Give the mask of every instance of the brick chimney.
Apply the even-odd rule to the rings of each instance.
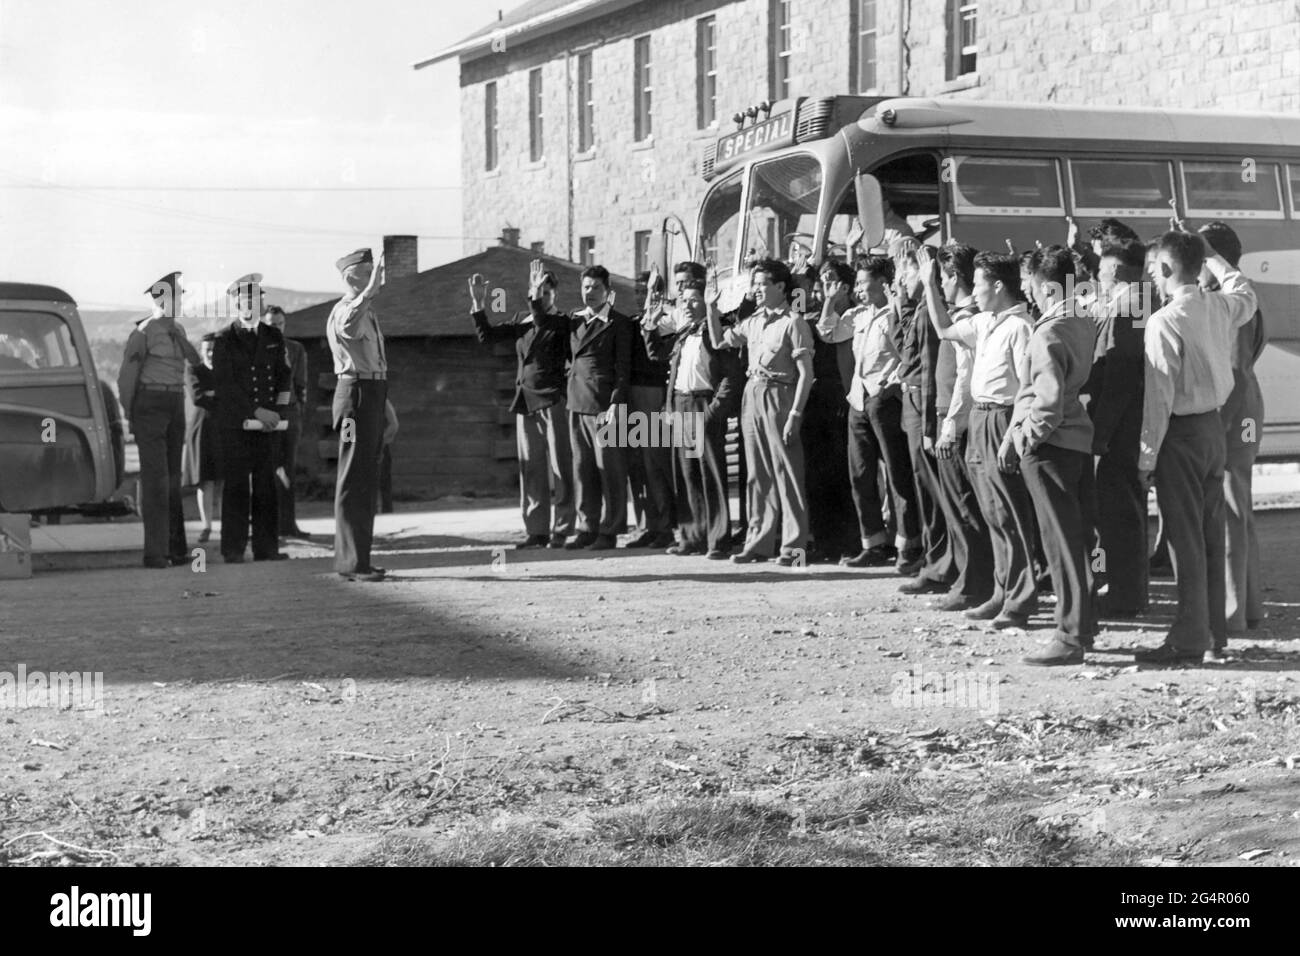
[[[388,235],[383,237],[383,250],[385,261],[386,280],[390,281],[418,274],[418,244],[417,237],[412,235]]]
[[[505,247],[512,247],[517,248],[519,245],[521,230],[510,226],[503,227],[500,244]]]

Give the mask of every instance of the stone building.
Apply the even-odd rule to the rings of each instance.
[[[704,188],[699,163],[706,147],[733,128],[732,114],[762,101],[840,93],[952,97],[1071,104],[1300,111],[1300,9],[1293,0],[971,0],[532,0],[415,67],[456,57],[460,60],[462,161],[465,236],[495,235],[508,226],[521,230],[521,244],[574,262],[600,261],[613,271],[634,276],[644,266],[650,233],[672,212],[691,228]]]

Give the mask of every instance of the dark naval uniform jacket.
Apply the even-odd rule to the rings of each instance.
[[[283,419],[287,414],[291,392],[292,370],[286,359],[286,348],[282,332],[269,325],[260,322],[254,331],[247,333],[236,320],[218,333],[214,342],[212,368],[216,391],[216,424],[223,429],[243,429],[245,420],[254,418],[254,409],[261,408],[277,412]]]

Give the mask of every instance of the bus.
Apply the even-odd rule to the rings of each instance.
[[[679,233],[699,261],[713,260],[733,303],[747,286],[744,264],[759,256],[785,257],[792,236],[809,250],[812,263],[842,254],[855,221],[875,240],[885,220],[902,218],[924,242],[941,243],[953,237],[978,249],[1006,251],[1008,242],[1019,251],[1066,240],[1068,215],[1075,219],[1083,233],[1104,218],[1119,218],[1148,240],[1166,231],[1175,215],[1193,229],[1211,219],[1225,220],[1239,234],[1244,250],[1240,268],[1255,285],[1271,344],[1256,367],[1267,405],[1260,459],[1299,458],[1300,454],[1300,295],[1300,117],[1283,115],[1015,104],[979,101],[843,96],[791,98],[738,113],[738,127],[706,148],[700,171],[709,183],[691,236]],[[665,229],[660,249],[666,262],[673,258],[673,235]]]

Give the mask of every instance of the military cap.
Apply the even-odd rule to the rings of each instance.
[[[243,290],[253,286],[260,285],[263,277],[261,273],[251,273],[241,277],[233,282],[227,289],[228,296],[236,296]]]
[[[167,295],[175,296],[180,285],[179,278],[183,273],[176,271],[168,274],[157,280],[148,288],[144,292],[156,299],[162,298]]]
[[[341,258],[336,261],[336,266],[341,273],[345,272],[349,267],[373,262],[372,251],[368,248],[359,249]]]

